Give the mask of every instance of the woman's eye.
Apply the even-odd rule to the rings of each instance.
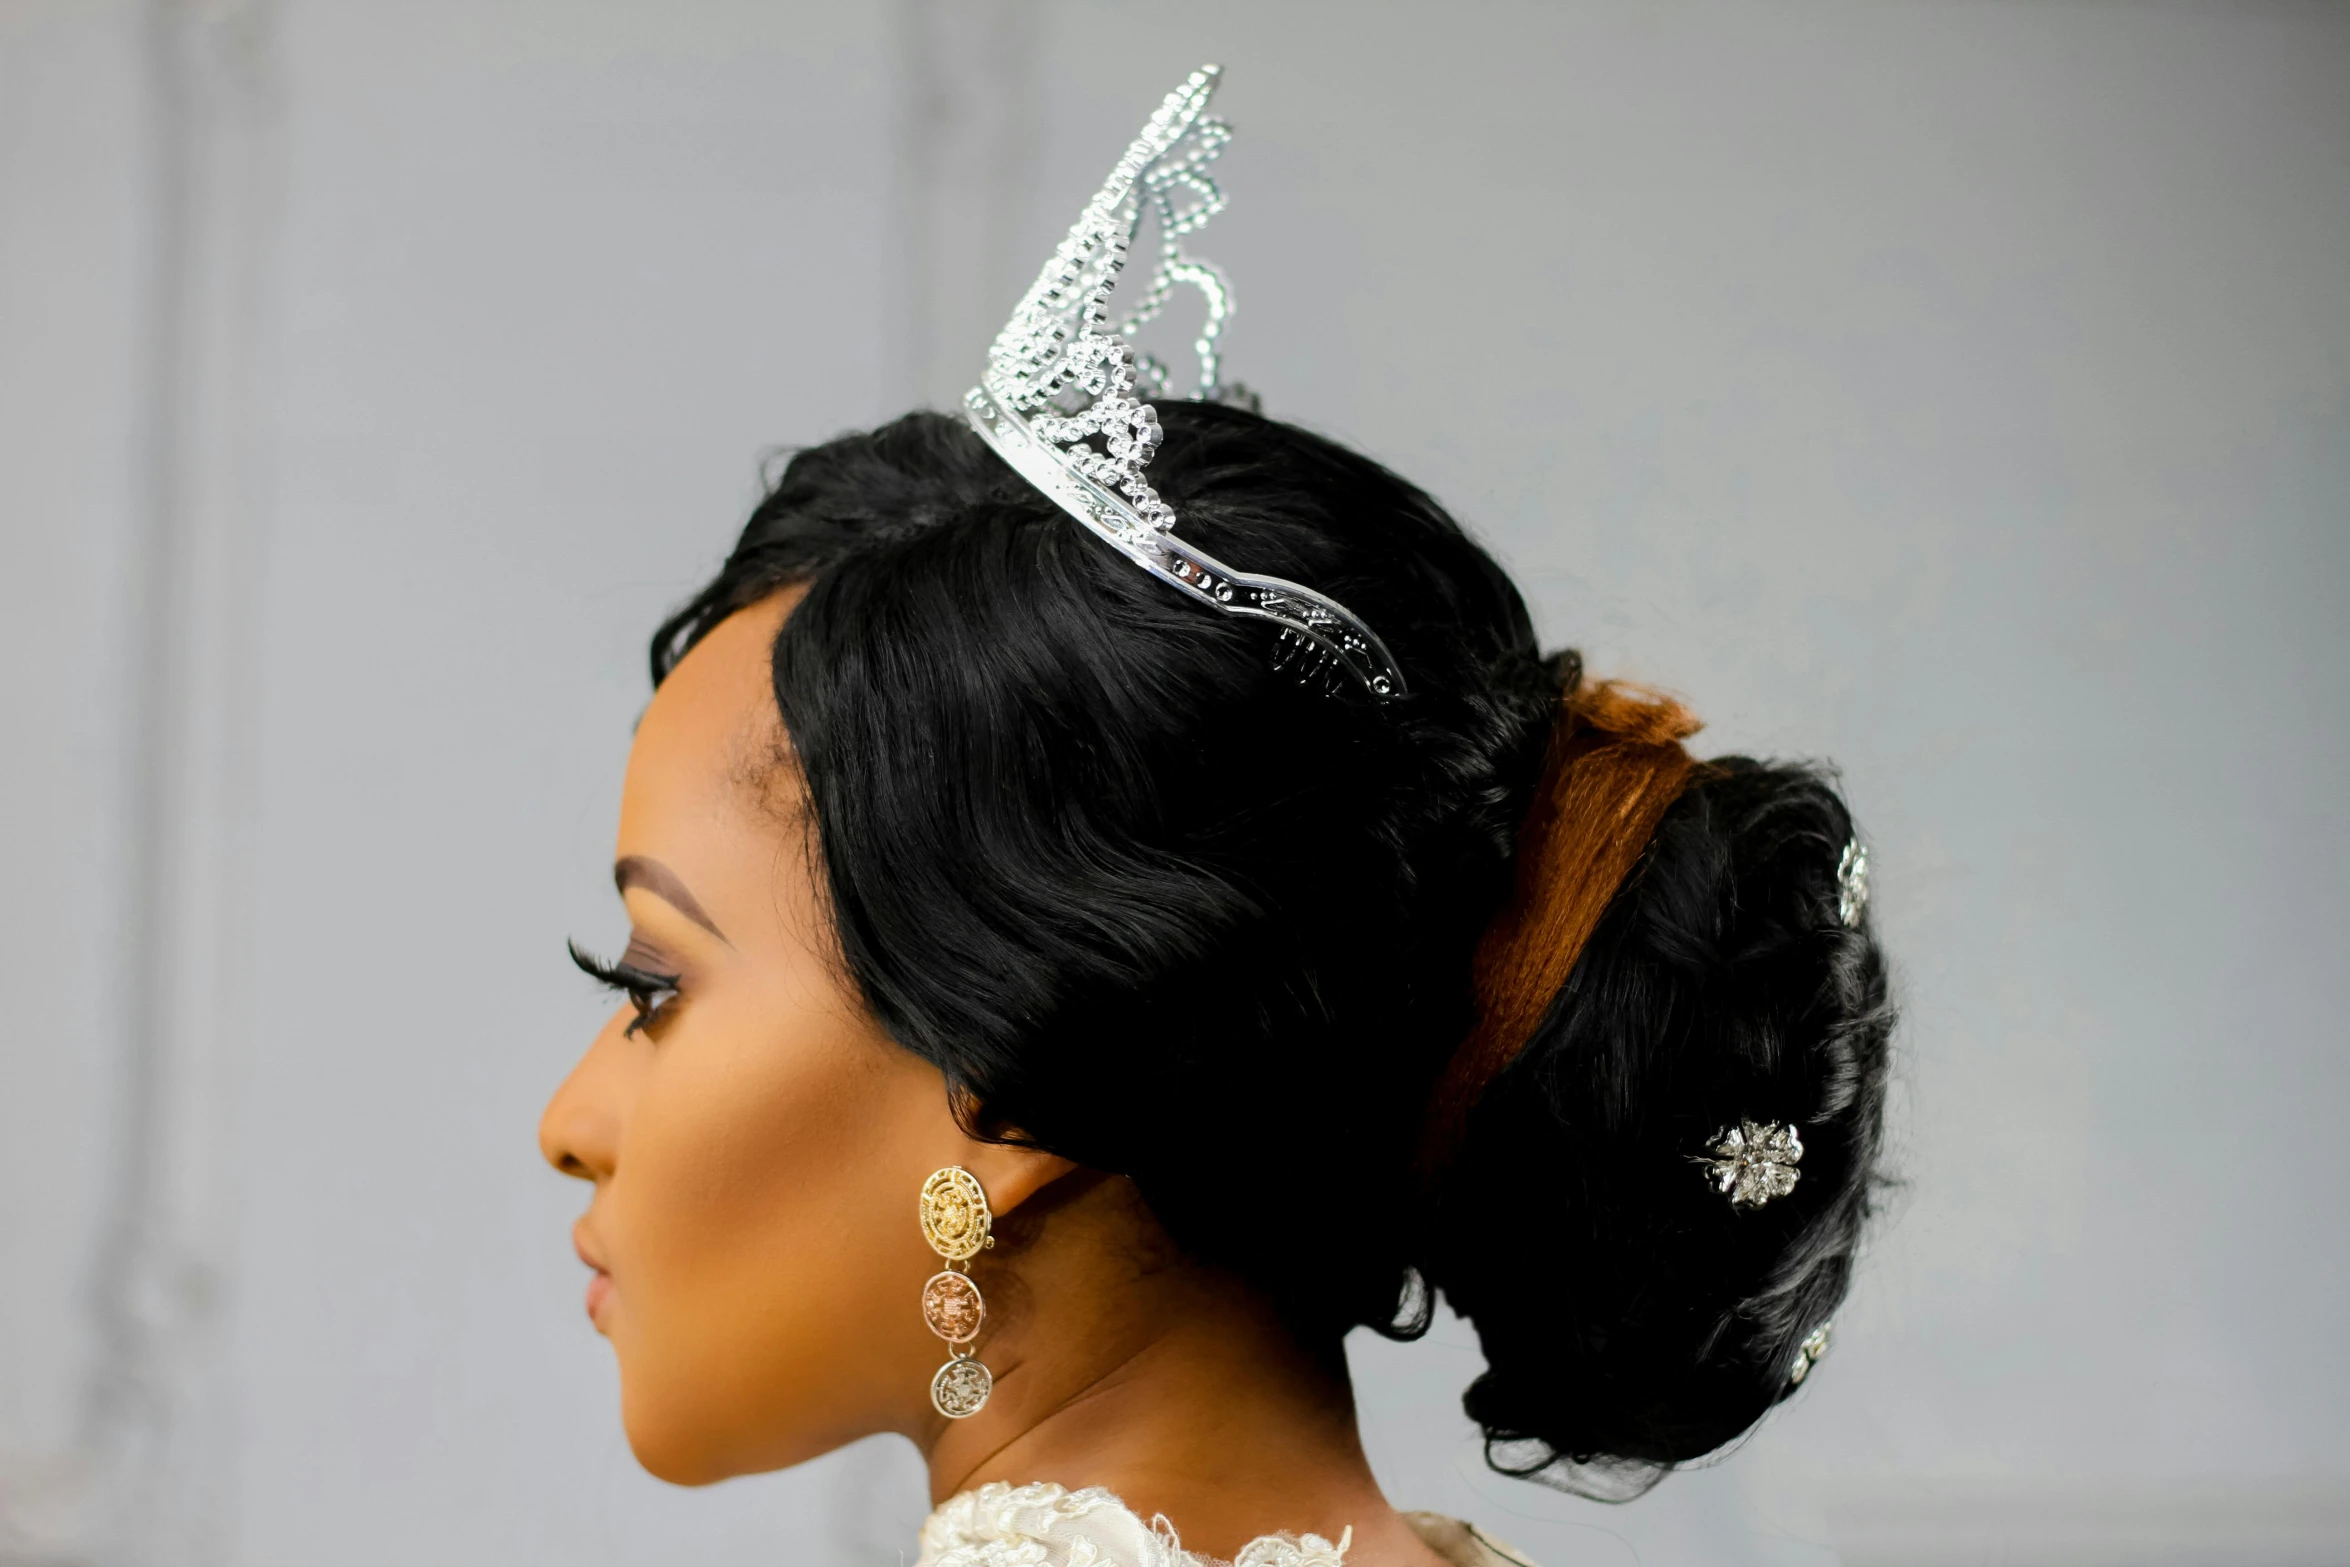
[[[624,1037],[632,1037],[655,1021],[664,1008],[668,998],[676,994],[674,985],[655,986],[634,985],[627,987],[626,993],[637,1014],[624,1029]]]
[[[574,942],[568,945],[574,964],[608,988],[627,997],[636,1014],[624,1031],[624,1037],[633,1037],[657,1019],[669,999],[678,992],[680,974],[662,973],[628,960],[608,963],[585,952]]]

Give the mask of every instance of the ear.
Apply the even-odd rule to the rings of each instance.
[[[989,1210],[998,1216],[1010,1214],[1048,1187],[1080,1168],[1072,1160],[1040,1150],[998,1143],[973,1143],[962,1163],[978,1179],[987,1196]]]

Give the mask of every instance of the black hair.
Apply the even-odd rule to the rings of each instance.
[[[957,420],[922,412],[794,454],[750,519],[723,570],[654,637],[655,682],[720,619],[792,583],[807,589],[773,644],[773,691],[810,799],[845,969],[896,1041],[942,1068],[971,1127],[1130,1177],[1179,1247],[1250,1279],[1320,1348],[1358,1324],[1404,1338],[1426,1329],[1431,1288],[1475,1323],[1489,1364],[1466,1398],[1497,1468],[1585,1485],[1644,1481],[1735,1438],[1787,1392],[1795,1348],[1842,1296],[1873,1183],[1891,1027],[1884,963],[1872,936],[1837,919],[1836,864],[1852,823],[1821,769],[1729,759],[1698,770],[1618,892],[1533,1041],[1477,1101],[1464,1148],[1432,1190],[1414,1172],[1430,1089],[1473,1021],[1472,953],[1513,886],[1513,854],[1577,658],[1543,653],[1510,578],[1428,495],[1370,460],[1309,432],[1226,405],[1167,403],[1151,477],[1191,543],[1244,569],[1306,582],[1350,607],[1388,642],[1412,690],[1396,702],[1280,668],[1273,628],[1212,613],[1134,568],[1024,482]],[[1807,1150],[1794,1192],[1756,1211],[1734,1211],[1693,1162],[1710,1132],[1745,1117],[1796,1122]]]

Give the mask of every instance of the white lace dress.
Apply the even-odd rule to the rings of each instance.
[[[1336,1543],[1317,1535],[1270,1535],[1248,1542],[1228,1565],[1184,1550],[1164,1516],[1145,1522],[1108,1490],[1097,1486],[1074,1491],[1047,1482],[1014,1487],[1000,1481],[957,1495],[939,1506],[923,1526],[918,1567],[1344,1567],[1351,1528]],[[1439,1556],[1456,1567],[1532,1567],[1524,1558],[1463,1522],[1429,1512],[1404,1515],[1412,1528]]]

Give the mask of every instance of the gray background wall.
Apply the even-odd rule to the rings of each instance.
[[[1419,1346],[1358,1345],[1367,1432],[1397,1499],[1469,1513],[1548,1564],[2350,1561],[2343,1180],[2350,550],[2350,8],[2275,4],[1193,4],[528,0],[9,0],[0,6],[0,772],[8,1017],[0,1032],[0,1562],[210,1563],[895,1562],[923,1508],[912,1456],[872,1443],[794,1473],[683,1494],[631,1467],[564,1233],[579,1197],[536,1164],[533,1117],[600,1014],[559,943],[616,929],[603,866],[647,630],[718,559],[771,451],[957,393],[1019,287],[1158,94],[1201,58],[1227,64],[1232,206],[1206,246],[1239,280],[1230,363],[1277,411],[1361,444],[1444,495],[1521,573],[1552,640],[1694,696],[1718,747],[1835,756],[1876,844],[1881,921],[1905,968],[1899,1195],[1818,1379],[1729,1460],[1612,1510],[1483,1474],[1453,1400],[1477,1362],[1457,1324]]]

